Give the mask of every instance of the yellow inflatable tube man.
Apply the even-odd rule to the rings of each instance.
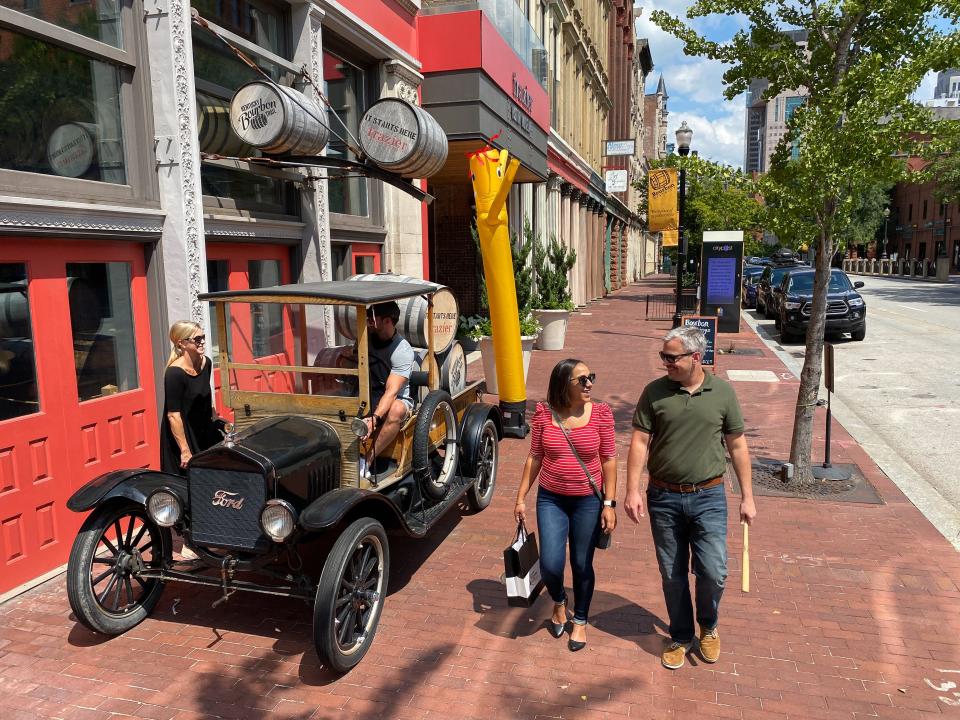
[[[501,411],[504,422],[504,433],[510,437],[524,437],[528,429],[525,420],[526,395],[520,336],[520,328],[506,205],[506,200],[519,166],[519,160],[510,157],[508,151],[488,147],[469,155],[470,174],[475,196],[478,232],[490,310]]]

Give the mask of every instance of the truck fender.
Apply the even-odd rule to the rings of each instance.
[[[337,524],[350,512],[361,505],[369,505],[368,514],[384,521],[384,525],[392,524],[388,520],[396,520],[397,524],[407,529],[406,523],[397,507],[381,493],[363,489],[349,487],[336,489],[323,494],[304,509],[299,518],[300,525],[306,530],[317,531],[329,528]]]
[[[188,504],[188,487],[186,478],[176,475],[148,469],[134,469],[108,472],[92,480],[76,491],[67,502],[67,507],[73,512],[85,512],[108,500],[119,497],[128,499],[144,505],[148,497],[155,490],[165,486],[174,491],[180,498],[185,508]]]
[[[499,408],[489,403],[474,403],[468,407],[461,421],[459,436],[460,440],[460,473],[466,477],[476,477],[476,462],[478,455],[482,427],[488,419],[492,419],[496,427],[498,440],[503,439],[503,431],[502,420]]]

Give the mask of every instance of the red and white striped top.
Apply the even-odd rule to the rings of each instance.
[[[543,460],[538,482],[546,489],[557,494],[580,496],[592,494],[593,490],[582,469],[564,437],[562,430],[555,425],[549,407],[546,403],[538,403],[535,414],[531,420],[531,445],[530,454]],[[581,427],[567,430],[579,456],[602,492],[603,482],[601,471],[601,462],[616,456],[615,429],[612,411],[607,404],[593,401],[589,422]]]

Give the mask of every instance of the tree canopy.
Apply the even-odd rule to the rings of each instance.
[[[686,12],[687,21],[719,14],[743,17],[746,27],[724,43],[704,38],[683,20],[658,9],[650,15],[655,23],[684,42],[686,54],[706,57],[726,64],[724,95],[729,101],[747,91],[754,79],[766,79],[765,100],[789,91],[807,99],[787,120],[787,131],[773,154],[770,171],[760,179],[760,191],[768,207],[771,220],[782,232],[807,233],[817,241],[817,270],[805,358],[797,404],[791,454],[798,482],[809,481],[813,418],[820,381],[829,265],[837,242],[855,222],[865,188],[902,179],[908,170],[901,158],[919,154],[924,144],[928,153],[948,149],[954,130],[910,99],[927,72],[960,66],[960,36],[956,31],[960,0],[883,0],[867,3],[862,0],[796,0],[774,4],[753,0],[698,0]],[[796,42],[789,30],[806,30],[806,42]]]

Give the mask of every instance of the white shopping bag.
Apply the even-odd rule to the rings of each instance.
[[[528,533],[522,521],[518,525],[514,542],[504,550],[504,576],[507,592],[508,604],[512,606],[529,607],[534,603],[544,585],[541,575],[538,549],[535,534]]]

